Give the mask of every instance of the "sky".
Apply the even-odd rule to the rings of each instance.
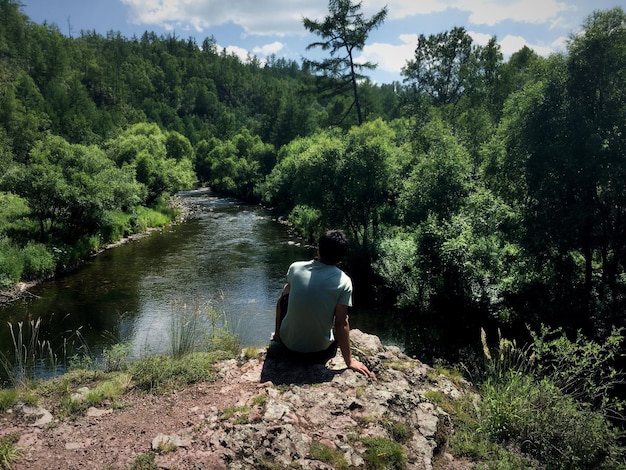
[[[140,37],[146,31],[167,35],[172,34],[181,39],[194,38],[200,46],[205,38],[214,38],[218,46],[245,60],[250,53],[262,61],[270,55],[300,63],[303,58],[315,59],[323,56],[319,49],[307,50],[307,46],[320,38],[307,31],[303,25],[303,18],[320,21],[328,14],[328,2],[324,0],[21,0],[23,13],[36,23],[56,24],[63,35],[79,36],[81,31],[95,31],[103,35],[110,31],[120,32],[125,38]],[[365,72],[371,80],[379,84],[402,81],[401,71],[407,61],[413,58],[419,35],[439,34],[458,26],[464,27],[475,43],[483,45],[495,35],[505,59],[526,45],[542,56],[567,50],[567,41],[580,30],[585,19],[595,10],[606,10],[619,6],[626,11],[626,0],[361,0],[362,11],[367,19],[387,5],[387,18],[379,28],[371,32],[364,48],[357,56],[357,61],[369,61],[378,65],[376,70]]]

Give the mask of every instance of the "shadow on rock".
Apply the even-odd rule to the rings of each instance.
[[[276,385],[283,385],[292,384],[296,385],[322,383],[332,381],[334,377],[343,372],[346,367],[340,368],[338,367],[342,360],[340,354],[331,359],[326,363],[318,363],[308,362],[268,352],[265,359],[261,373],[261,383],[271,382]]]

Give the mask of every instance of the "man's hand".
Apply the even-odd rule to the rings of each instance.
[[[349,368],[358,372],[368,377],[376,379],[375,378],[375,374],[370,371],[369,370],[363,363],[355,359],[351,359],[349,366]]]

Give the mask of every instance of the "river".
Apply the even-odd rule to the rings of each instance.
[[[182,310],[204,309],[208,305],[228,322],[229,329],[239,337],[243,346],[261,347],[266,345],[274,328],[275,303],[284,282],[287,267],[293,261],[312,258],[315,251],[302,245],[283,224],[277,222],[270,211],[205,191],[199,190],[181,193],[181,197],[195,208],[193,217],[144,237],[103,252],[86,263],[73,273],[47,281],[33,288],[28,298],[0,309],[0,350],[8,357],[12,357],[14,348],[9,326],[16,332],[18,323],[41,319],[39,341],[50,340],[54,354],[62,360],[82,350],[93,357],[100,357],[104,348],[116,342],[130,342],[132,356],[165,352],[170,349],[172,318]],[[362,309],[352,309],[350,313],[351,326],[379,336],[387,343],[398,344],[394,335],[389,316]]]

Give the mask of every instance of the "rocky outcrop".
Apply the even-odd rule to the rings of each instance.
[[[303,364],[273,357],[261,351],[217,364],[218,379],[211,383],[200,383],[175,393],[156,396],[136,393],[124,398],[124,406],[91,408],[81,417],[63,420],[54,419],[42,409],[16,409],[1,420],[0,435],[12,433],[21,436],[19,445],[22,458],[12,468],[29,470],[58,468],[71,469],[96,468],[129,469],[141,458],[151,459],[159,469],[315,469],[398,468],[430,470],[436,460],[438,469],[465,467],[446,453],[452,426],[449,416],[429,400],[429,396],[445,394],[455,399],[461,392],[452,381],[419,361],[408,357],[395,347],[383,346],[378,338],[355,330],[351,335],[354,354],[376,374],[377,380],[373,380],[346,368],[340,353],[325,365]]]
[[[378,338],[356,330],[351,333],[354,353],[378,376],[375,381],[345,368],[340,353],[326,365],[305,365],[283,359],[261,356],[239,364],[235,359],[222,364],[221,373],[227,386],[236,389],[238,383],[249,381],[260,383],[256,397],[245,397],[229,410],[227,419],[216,410],[202,436],[211,452],[218,455],[223,468],[236,469],[259,468],[260,463],[274,462],[278,468],[335,468],[328,463],[313,459],[317,455],[310,449],[328,447],[327,455],[335,456],[351,468],[365,468],[373,442],[402,450],[406,469],[432,469],[435,457],[451,459],[446,453],[447,440],[452,431],[450,418],[447,414],[425,398],[425,391],[433,389],[456,398],[460,392],[453,383],[430,367],[406,356],[397,347],[384,347]]]

